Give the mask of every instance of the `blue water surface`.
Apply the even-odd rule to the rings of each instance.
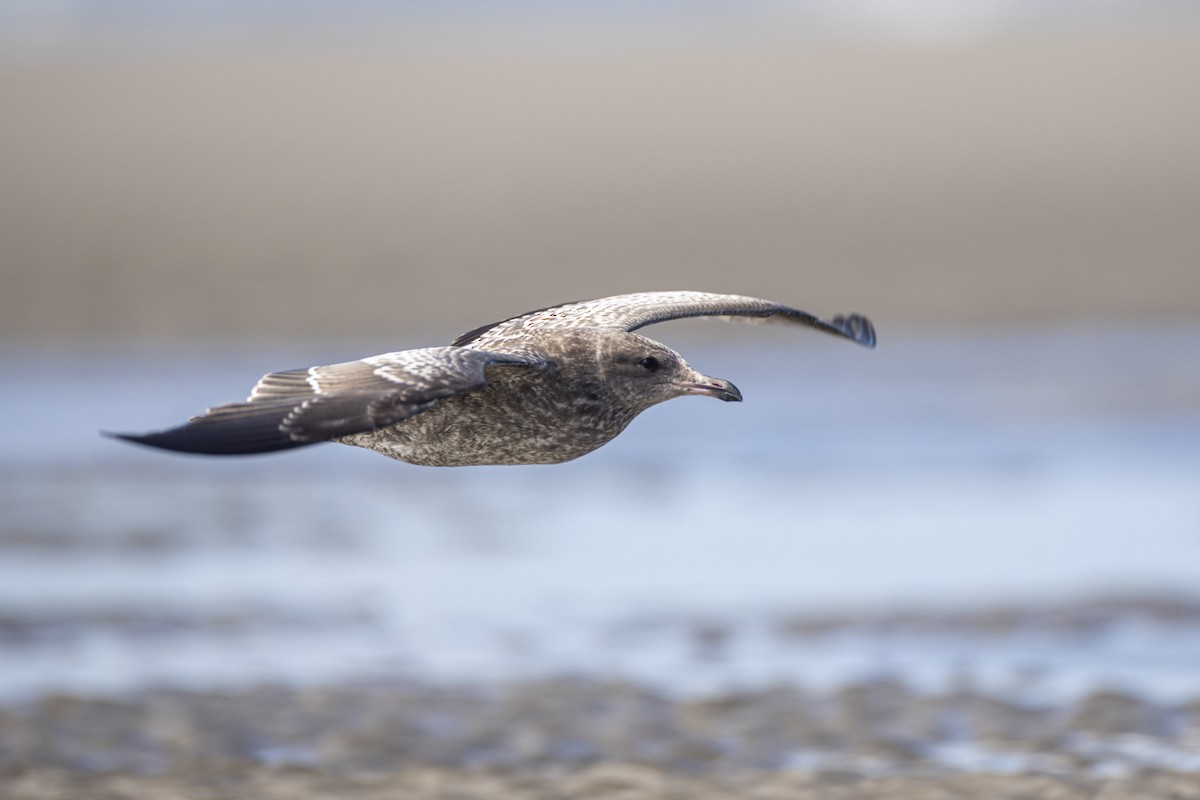
[[[782,618],[1042,605],[1112,595],[1195,597],[1200,590],[1200,327],[1172,327],[891,336],[874,352],[774,328],[741,328],[720,339],[670,339],[699,370],[734,380],[747,397],[740,406],[687,397],[650,410],[608,447],[559,467],[420,468],[336,444],[245,460],[187,457],[138,448],[98,436],[99,431],[165,428],[215,403],[240,398],[262,371],[364,356],[372,348],[330,343],[220,352],[219,347],[74,354],[13,347],[2,354],[0,475],[0,699],[58,691],[123,691],[147,685],[234,686],[261,680],[334,681],[379,674],[453,680],[573,673],[630,677],[684,692],[786,680],[827,687],[886,672],[934,689],[962,677],[1027,697],[1073,695],[1109,685],[1170,699],[1200,695],[1200,627],[1133,618],[1081,639],[1038,627],[999,636],[970,630],[886,631],[851,624],[803,640],[778,634]],[[705,649],[702,632],[714,630],[720,647]]]

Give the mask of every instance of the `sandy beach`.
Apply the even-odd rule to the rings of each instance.
[[[6,340],[89,341],[221,337],[366,336],[435,342],[483,322],[561,301],[637,290],[679,287],[758,294],[821,311],[869,310],[885,330],[908,326],[1194,318],[1200,311],[1200,107],[1190,101],[1200,70],[1200,31],[1184,26],[1174,30],[1097,30],[928,47],[813,42],[781,32],[654,38],[618,44],[528,42],[437,32],[357,47],[232,47],[226,52],[97,53],[1,59],[0,191],[0,333]]]

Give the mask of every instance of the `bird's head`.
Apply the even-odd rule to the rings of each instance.
[[[620,331],[581,330],[557,337],[560,350],[556,359],[565,379],[578,384],[583,394],[591,394],[615,404],[628,406],[639,411],[661,402],[685,395],[707,396],[729,402],[743,400],[740,391],[729,381],[704,375],[692,368],[680,354],[660,343],[641,335]]]

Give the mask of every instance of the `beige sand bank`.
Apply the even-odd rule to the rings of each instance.
[[[1102,32],[951,48],[820,45],[769,34],[553,46],[445,38],[365,48],[267,49],[253,53],[9,58],[0,65],[0,335],[6,340],[325,335],[394,336],[406,342],[436,341],[488,320],[566,299],[651,288],[683,287],[762,294],[825,312],[855,309],[870,312],[883,329],[923,324],[1200,317],[1200,30],[1173,32]]]
[[[48,770],[21,772],[6,777],[10,800],[50,800],[95,797],[110,800],[221,800],[250,797],[266,800],[303,800],[307,798],[351,797],[366,800],[461,800],[505,798],[558,800],[612,798],[623,800],[721,800],[732,797],[760,800],[958,800],[1009,798],[1052,798],[1056,800],[1156,800],[1195,800],[1200,797],[1200,777],[1186,774],[1156,773],[1130,778],[1074,778],[1038,775],[964,775],[947,778],[857,778],[835,775],[756,773],[725,777],[668,774],[640,764],[612,763],[579,770],[533,774],[429,768],[404,769],[390,774],[351,775],[325,774],[303,769],[238,768],[205,772],[201,775],[111,775],[83,778]]]
[[[61,693],[0,715],[0,796],[15,800],[65,798],[627,798],[927,798],[1200,798],[1200,778],[1191,755],[1200,707],[1194,701],[1168,707],[1116,691],[1100,691],[1058,707],[1016,702],[963,686],[949,694],[925,695],[885,677],[822,694],[784,686],[686,699],[618,680],[551,679],[503,685],[419,685],[401,681],[319,688],[260,687],[227,693],[150,690],[132,696],[88,699]]]

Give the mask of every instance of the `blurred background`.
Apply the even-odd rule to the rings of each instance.
[[[1100,752],[1056,744],[1099,769],[1193,769],[1200,691],[1200,12],[1194,2],[757,2],[284,3],[0,0],[0,661],[0,724],[54,724],[46,697],[137,699],[150,690],[248,692],[260,684],[342,686],[365,680],[504,683],[570,676],[627,681],[688,698],[781,685],[829,694],[864,681],[897,681],[916,698],[966,690],[1045,709],[1118,695],[1146,711],[1100,733],[1144,737]],[[426,470],[332,444],[278,456],[227,461],[171,456],[100,439],[98,430],[155,430],[245,393],[262,372],[446,342],[471,327],[555,302],[672,287],[764,296],[823,315],[860,310],[877,323],[876,352],[781,327],[686,321],[650,330],[704,372],[733,380],[747,395],[742,406],[682,401],[651,410],[604,450],[562,467]],[[9,734],[6,763],[128,766],[150,743],[101,759]],[[918,755],[941,768],[997,768],[970,730],[946,727]],[[785,756],[792,767],[834,763],[797,744]],[[319,764],[327,756],[294,749],[284,759]],[[239,756],[270,761],[278,751],[257,745]]]

